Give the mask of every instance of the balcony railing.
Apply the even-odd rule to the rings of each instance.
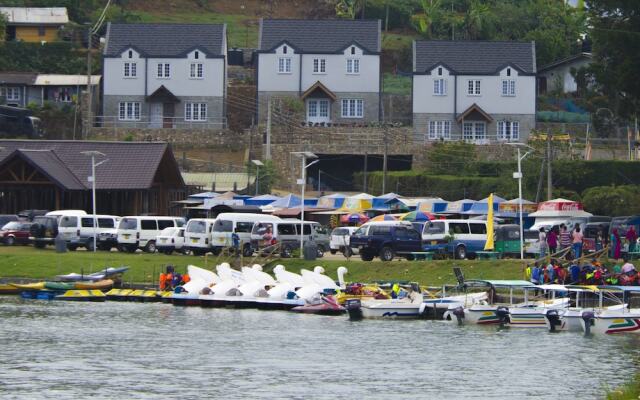
[[[122,120],[117,116],[95,116],[92,122],[92,126],[96,127],[111,128],[128,128],[151,129],[173,129],[177,130],[184,129],[212,129],[217,130],[226,128],[227,124],[226,118],[208,118],[204,120],[194,121],[188,121],[181,117],[164,117],[151,119],[143,114],[138,120]]]

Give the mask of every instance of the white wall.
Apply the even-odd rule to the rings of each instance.
[[[104,95],[150,95],[158,88],[163,85],[176,96],[223,96],[224,92],[225,77],[224,58],[205,58],[205,54],[201,52],[198,61],[194,57],[194,51],[184,58],[148,59],[147,64],[148,82],[147,90],[145,94],[145,60],[137,56],[130,60],[126,58],[104,58]],[[124,62],[137,61],[137,78],[123,78],[123,72]],[[190,66],[192,62],[202,63],[204,75],[202,79],[190,78]],[[157,63],[169,63],[171,70],[170,78],[157,78]],[[126,50],[123,55],[127,56]]]
[[[486,112],[492,114],[496,113],[503,114],[535,114],[536,84],[535,76],[514,76],[508,77],[502,76],[458,76],[457,93],[458,107],[457,112],[462,113],[469,107],[475,103],[479,106]],[[502,96],[502,79],[512,79],[516,80],[516,96]],[[476,79],[481,81],[481,94],[477,96],[467,94],[468,80]]]
[[[378,93],[380,89],[380,63],[378,55],[363,55],[361,49],[356,49],[356,55],[350,55],[350,48],[345,49],[345,54],[328,54],[324,55],[302,54],[302,73],[301,88],[299,88],[300,72],[300,54],[293,54],[293,50],[289,47],[288,54],[282,54],[282,48],[278,48],[275,54],[265,53],[259,53],[258,72],[258,91],[305,91],[319,80],[324,85],[330,90],[336,92],[365,92]],[[290,74],[284,74],[278,73],[278,57],[292,57],[292,69]],[[346,63],[348,58],[358,58],[360,62],[360,74],[346,74]],[[326,73],[313,73],[313,62],[317,58],[326,60]]]
[[[437,68],[432,71],[432,75],[415,75],[413,78],[413,113],[453,113],[454,97],[454,77],[449,74],[449,71],[443,68],[442,72],[442,76],[437,76]],[[446,95],[434,95],[434,80],[443,78],[446,82]]]

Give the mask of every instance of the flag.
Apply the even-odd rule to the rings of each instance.
[[[489,197],[487,207],[488,207],[487,222],[487,238],[484,249],[486,251],[490,251],[494,250],[494,229],[493,227],[494,223],[494,219],[493,214],[494,216],[493,203],[493,193],[491,193]]]

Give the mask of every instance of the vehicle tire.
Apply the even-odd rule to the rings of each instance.
[[[42,241],[34,241],[34,243],[33,243],[35,248],[42,249],[46,247],[46,243]]]
[[[286,245],[282,246],[280,254],[282,258],[290,258],[292,255],[292,249],[289,245]]]
[[[15,243],[15,238],[12,236],[10,236],[5,239],[5,245],[9,246],[13,246]]]
[[[106,244],[98,244],[98,250],[110,252],[112,247],[110,245]]]
[[[335,255],[337,252],[337,250],[335,249],[330,249],[330,253],[333,255]]]
[[[345,258],[350,258],[353,254],[352,248],[345,246],[342,252]]]
[[[222,249],[218,247],[215,247],[211,249],[211,253],[216,256],[220,255],[222,251]]]
[[[415,256],[410,254],[408,255],[405,256],[405,257],[407,261],[413,261],[415,260]]]
[[[458,245],[460,246],[456,247],[455,254],[455,258],[458,259],[464,259],[468,256],[467,255],[466,247],[462,245]]]
[[[362,261],[372,261],[374,257],[374,254],[364,250],[364,249],[360,251],[360,257]]]
[[[381,249],[380,254],[380,256],[379,254],[381,260],[386,262],[391,261],[394,259],[395,255],[393,249],[390,247],[386,246]]]
[[[471,260],[475,260],[477,258],[477,254],[475,253],[468,253],[467,258],[467,259]]]
[[[250,244],[248,243],[247,243],[243,246],[242,251],[243,258],[244,257],[250,257],[252,256],[254,252]]]
[[[317,258],[321,258],[323,257],[326,250],[325,250],[324,246],[320,245],[318,245],[317,248]]]
[[[144,251],[150,253],[155,253],[157,250],[156,246],[155,241],[151,240],[150,241],[149,240],[144,248]]]
[[[67,247],[68,250],[71,251],[76,251],[78,246],[76,245],[68,244]]]
[[[194,256],[202,256],[207,253],[206,252],[202,250],[195,249],[191,251]]]

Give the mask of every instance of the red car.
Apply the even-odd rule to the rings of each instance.
[[[6,245],[23,244],[28,244],[29,242],[30,230],[32,223],[28,222],[14,221],[8,223],[1,228],[0,229],[0,242],[2,242]]]

